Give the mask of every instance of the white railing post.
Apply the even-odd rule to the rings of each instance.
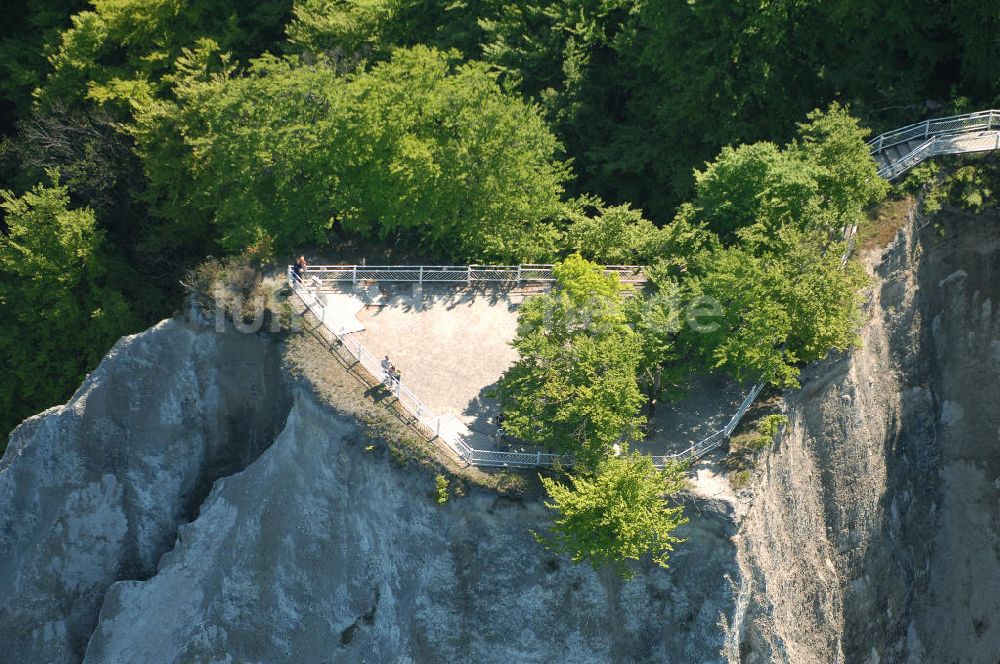
[[[472,265],[468,265],[467,268],[467,286],[471,286],[472,278]]]
[[[424,267],[421,265],[419,269],[418,283],[422,288],[422,283]]]
[[[537,451],[536,462],[536,466],[541,466],[541,451],[539,450]]]
[[[522,265],[519,264],[517,268],[517,282],[518,286],[520,286],[522,277]]]
[[[924,138],[927,138],[929,135],[930,120],[926,120],[924,123]]]
[[[883,148],[884,136],[884,134],[881,134],[878,139],[878,145],[877,152],[881,152]]]
[[[352,266],[352,285],[356,285],[357,283],[357,266],[355,265],[356,266]]]

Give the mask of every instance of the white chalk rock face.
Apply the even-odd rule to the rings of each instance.
[[[726,502],[698,501],[670,571],[645,565],[630,583],[548,555],[535,541],[530,530],[545,528],[549,517],[541,503],[506,499],[481,489],[439,507],[431,497],[434,473],[420,467],[399,468],[380,445],[372,453],[351,419],[313,401],[282,372],[280,344],[266,337],[208,330],[175,319],[118,343],[68,404],[28,420],[15,431],[0,467],[0,620],[5,627],[0,662],[349,661],[551,661],[720,662],[724,636],[719,617],[731,612],[736,571],[732,511]]]
[[[720,661],[723,642],[718,619],[732,608],[726,573],[734,573],[730,520],[716,503],[700,503],[704,512],[687,531],[690,541],[674,556],[671,571],[646,567],[629,583],[547,555],[529,533],[547,524],[544,506],[499,498],[481,490],[439,506],[431,499],[432,479],[423,469],[400,469],[383,456],[366,452],[353,427],[300,393],[285,428],[273,445],[243,472],[219,481],[195,521],[180,528],[176,547],[162,559],[159,571],[150,580],[116,583],[108,593],[87,652],[87,662],[255,661],[322,662],[585,662],[604,661],[661,662]]]
[[[65,407],[56,407],[23,423],[14,431],[0,466],[0,623],[5,626],[0,652],[1,662],[65,662],[81,660],[106,590],[115,580],[147,577],[154,573],[162,553],[172,547],[178,524],[192,519],[215,478],[234,472],[256,458],[282,426],[291,400],[280,370],[280,357],[273,345],[256,336],[198,330],[178,321],[166,321],[141,334],[120,340]]]

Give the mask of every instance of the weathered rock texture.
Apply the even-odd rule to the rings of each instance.
[[[14,432],[0,466],[0,622],[5,628],[0,644],[0,662],[65,662],[81,660],[107,588],[118,579],[144,579],[155,573],[160,556],[173,545],[178,524],[193,518],[215,479],[242,468],[264,451],[284,422],[291,400],[281,373],[280,357],[273,345],[249,335],[197,332],[177,321],[167,321],[142,334],[120,340],[68,404],[27,420]]]
[[[351,420],[315,400],[281,373],[278,343],[263,337],[211,331],[172,321],[119,343],[66,407],[54,409],[24,423],[15,433],[0,473],[0,616],[8,637],[0,646],[1,662],[360,661],[719,662],[723,636],[716,626],[733,598],[727,574],[735,572],[732,513],[727,503],[691,500],[692,524],[684,531],[691,541],[674,556],[672,570],[645,567],[631,583],[547,556],[530,534],[549,522],[541,503],[512,501],[480,489],[440,507],[432,500],[433,473],[419,467],[399,468],[380,445],[371,450]]]
[[[864,348],[847,356],[813,366],[803,376],[803,390],[787,394],[791,423],[779,447],[772,453],[754,487],[754,503],[740,529],[741,593],[731,635],[731,662],[995,662],[1000,649],[1000,568],[998,559],[1000,488],[1000,316],[1000,220],[990,216],[970,217],[952,213],[939,216],[943,238],[934,226],[907,227],[884,255],[872,257],[878,279],[870,306],[872,319],[863,332]]]
[[[731,593],[723,575],[732,564],[732,548],[728,543],[729,521],[710,504],[689,534],[691,545],[673,559],[673,573],[646,568],[631,584],[547,557],[528,532],[547,523],[543,507],[498,498],[481,490],[439,506],[431,499],[432,479],[420,470],[400,470],[380,456],[366,452],[351,426],[300,394],[283,431],[272,447],[242,473],[219,481],[197,520],[180,528],[177,547],[164,557],[153,579],[118,583],[109,591],[85,661],[98,662],[224,661],[228,655],[235,661],[468,662],[719,661],[722,644],[716,625]]]

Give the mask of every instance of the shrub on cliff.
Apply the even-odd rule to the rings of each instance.
[[[676,528],[687,522],[682,506],[669,503],[669,496],[683,488],[683,474],[680,466],[670,465],[662,471],[657,470],[649,456],[637,453],[607,458],[599,463],[593,472],[571,476],[567,485],[543,476],[542,482],[551,500],[545,504],[555,512],[550,532],[535,536],[545,547],[557,553],[569,555],[574,562],[588,562],[596,569],[610,567],[626,579],[634,574],[626,562],[648,556],[654,564],[666,568],[674,545],[683,541],[675,535]]]

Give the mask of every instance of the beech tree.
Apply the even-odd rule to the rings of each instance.
[[[615,443],[637,440],[643,419],[639,414],[644,399],[637,382],[637,373],[641,355],[641,339],[629,326],[623,307],[620,283],[616,275],[605,275],[599,266],[574,255],[554,267],[556,282],[553,292],[526,300],[520,312],[518,334],[512,343],[521,357],[499,380],[498,393],[505,418],[504,427],[510,434],[557,451],[575,453],[578,465],[591,467],[610,454]]]
[[[598,214],[591,216],[580,215],[568,228],[565,241],[567,247],[588,259],[604,265],[647,264],[663,251],[665,239],[663,232],[637,210],[628,205],[610,206],[598,206]]]
[[[191,219],[191,225],[215,223],[228,249],[241,249],[268,235],[283,251],[305,242],[320,242],[336,224],[357,235],[410,240],[452,260],[539,260],[553,255],[559,238],[554,224],[566,214],[562,196],[568,168],[556,158],[558,143],[534,108],[503,92],[485,66],[475,63],[459,65],[457,55],[422,47],[397,50],[390,59],[365,72],[343,77],[327,64],[306,65],[294,58],[264,57],[254,62],[246,75],[237,75],[212,42],[204,41],[179,58],[174,91],[179,101],[150,103],[139,110],[135,132],[149,176],[163,202],[162,213],[176,219]]]
[[[593,472],[570,476],[566,484],[547,477],[540,478],[550,498],[545,505],[553,511],[553,523],[548,533],[535,533],[538,541],[555,553],[569,555],[574,563],[587,562],[597,569],[608,567],[627,579],[634,575],[627,562],[647,557],[656,565],[666,568],[674,545],[684,541],[675,534],[676,529],[687,522],[682,506],[671,504],[669,497],[684,487],[683,469],[677,465],[670,465],[662,471],[657,470],[649,456],[637,453],[631,453],[605,459],[598,464]]]
[[[845,350],[859,343],[857,331],[861,323],[862,290],[868,282],[862,267],[852,263],[841,266],[841,246],[824,247],[815,236],[789,228],[781,230],[776,245],[781,248],[760,256],[742,247],[721,248],[705,258],[702,275],[691,282],[692,291],[718,303],[721,315],[708,329],[696,330],[684,327],[682,343],[702,357],[707,368],[727,370],[739,380],[765,380],[777,386],[798,386],[799,363],[821,359],[831,350]]]
[[[834,103],[827,111],[814,110],[807,117],[807,122],[799,125],[798,137],[783,149],[772,143],[763,142],[727,147],[702,171],[695,171],[696,195],[691,205],[695,217],[706,222],[728,245],[739,238],[764,250],[785,226],[816,233],[830,241],[842,236],[845,227],[864,222],[864,209],[886,195],[888,183],[880,177],[865,141],[868,132],[842,107]]]
[[[21,418],[63,400],[79,385],[85,371],[96,364],[117,337],[126,332],[133,323],[129,308],[120,294],[106,285],[106,267],[102,253],[103,235],[95,227],[94,213],[88,209],[70,209],[67,187],[38,185],[19,198],[9,191],[0,191],[7,233],[0,233],[0,320],[0,360],[10,377],[0,382],[0,427],[4,434]]]

